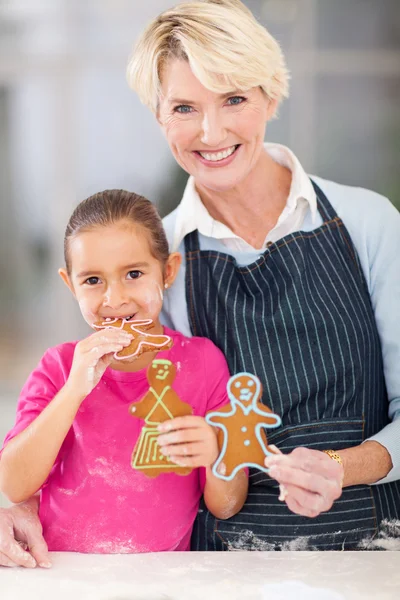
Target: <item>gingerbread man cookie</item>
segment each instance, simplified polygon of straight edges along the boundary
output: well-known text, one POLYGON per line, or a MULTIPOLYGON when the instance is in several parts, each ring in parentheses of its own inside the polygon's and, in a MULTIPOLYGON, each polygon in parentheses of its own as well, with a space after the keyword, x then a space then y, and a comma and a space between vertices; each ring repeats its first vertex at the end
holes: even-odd
POLYGON ((146 333, 146 331, 152 328, 154 322, 150 319, 136 320, 117 319, 106 319, 92 325, 95 329, 116 328, 123 329, 134 336, 130 345, 124 348, 120 351, 114 354, 114 358, 118 360, 131 359, 135 359, 147 352, 156 352, 160 350, 165 350, 172 347, 173 343, 172 338, 166 335, 157 335, 146 333))
POLYGON ((193 468, 180 466, 174 463, 167 457, 161 453, 157 440, 159 433, 157 426, 168 419, 192 414, 192 407, 181 400, 171 387, 176 375, 176 368, 169 360, 161 359, 155 359, 148 368, 147 376, 150 387, 148 391, 140 401, 130 404, 130 413, 135 417, 143 419, 145 423, 132 454, 132 468, 143 471, 147 477, 155 477, 162 473, 175 473, 181 475, 188 475, 193 468))
POLYGON ((239 470, 245 467, 254 467, 268 473, 268 469, 264 465, 265 456, 271 454, 268 449, 266 436, 264 428, 275 428, 281 425, 281 418, 259 401, 262 391, 261 383, 257 377, 248 373, 240 373, 230 378, 227 385, 227 390, 231 405, 223 406, 219 411, 208 413, 205 420, 210 424, 221 429, 218 434, 220 453, 212 469, 213 474, 218 478, 229 481, 233 479, 239 470), (218 473, 218 467, 223 462, 226 468, 224 474, 218 473))

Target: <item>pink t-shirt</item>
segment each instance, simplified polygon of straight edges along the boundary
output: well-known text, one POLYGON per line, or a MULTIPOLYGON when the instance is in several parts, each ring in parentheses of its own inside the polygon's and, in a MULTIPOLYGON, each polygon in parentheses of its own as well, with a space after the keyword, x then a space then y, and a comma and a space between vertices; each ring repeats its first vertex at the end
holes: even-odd
MULTIPOLYGON (((195 469, 187 476, 166 473, 152 479, 131 468, 131 456, 144 422, 132 416, 128 411, 130 403, 140 400, 149 388, 145 370, 135 373, 120 372, 109 368, 95 389, 85 398, 65 439, 53 468, 41 491, 40 514, 45 538, 51 551, 71 551, 89 553, 131 553, 182 550, 188 550, 192 528, 205 482, 204 469, 195 469)), ((165 358, 175 363, 177 374, 172 386, 180 398, 192 406, 194 415, 200 416, 227 403, 226 385, 229 378, 228 368, 222 352, 206 338, 188 338, 165 327, 165 332, 173 338, 174 345, 170 350, 158 353, 157 358, 165 358)), ((73 360, 75 342, 49 349, 23 388, 18 402, 16 424, 6 437, 4 445, 29 425, 51 401, 67 380, 73 360)))

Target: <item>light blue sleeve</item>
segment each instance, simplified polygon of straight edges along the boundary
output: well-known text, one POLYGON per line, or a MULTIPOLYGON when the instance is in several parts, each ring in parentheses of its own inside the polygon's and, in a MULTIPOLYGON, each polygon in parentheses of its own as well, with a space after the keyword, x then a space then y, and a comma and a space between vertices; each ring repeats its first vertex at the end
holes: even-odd
POLYGON ((358 253, 367 282, 382 348, 384 373, 389 402, 389 417, 391 422, 368 440, 375 440, 387 449, 391 456, 393 467, 388 476, 378 482, 380 484, 400 479, 400 213, 386 198, 374 192, 360 188, 351 188, 315 178, 340 216, 349 232, 358 253))
MULTIPOLYGON (((174 283, 164 294, 163 307, 160 316, 160 320, 162 324, 170 328, 178 331, 188 337, 192 336, 189 322, 188 309, 186 298, 185 280, 186 268, 186 263, 184 241, 182 241, 177 251, 181 253, 182 257, 182 263, 174 283)), ((171 252, 173 246, 175 226, 176 224, 177 211, 176 209, 162 220, 171 252)))

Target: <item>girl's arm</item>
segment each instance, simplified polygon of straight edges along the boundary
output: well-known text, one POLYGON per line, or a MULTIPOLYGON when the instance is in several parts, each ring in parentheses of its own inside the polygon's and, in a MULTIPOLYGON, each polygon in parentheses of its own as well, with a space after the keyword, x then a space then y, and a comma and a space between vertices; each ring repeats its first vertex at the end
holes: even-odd
POLYGON ((105 370, 110 363, 114 354, 130 343, 132 336, 121 330, 110 329, 99 331, 77 344, 69 377, 65 385, 29 426, 9 442, 2 452, 0 463, 0 490, 14 503, 25 501, 41 487, 50 473, 62 444, 84 399, 99 382, 105 370))
POLYGON ((50 473, 62 444, 72 424, 83 398, 70 388, 67 383, 36 419, 23 431, 9 442, 3 451, 0 461, 0 489, 12 503, 19 503, 25 501, 41 487, 50 473))
POLYGON ((206 468, 206 482, 204 492, 204 498, 207 508, 213 515, 219 519, 227 519, 239 512, 242 508, 247 497, 248 489, 248 476, 244 470, 239 471, 232 481, 224 481, 214 476, 211 471, 211 467, 206 468))
POLYGON ((217 430, 208 424, 203 417, 189 415, 166 421, 157 427, 161 434, 158 438, 158 442, 161 447, 161 452, 169 457, 171 461, 181 466, 196 467, 206 467, 206 480, 204 492, 204 497, 207 507, 217 518, 226 519, 237 513, 242 507, 247 496, 248 480, 245 471, 240 471, 232 481, 221 480, 212 474, 211 469, 219 454, 217 435, 217 430))

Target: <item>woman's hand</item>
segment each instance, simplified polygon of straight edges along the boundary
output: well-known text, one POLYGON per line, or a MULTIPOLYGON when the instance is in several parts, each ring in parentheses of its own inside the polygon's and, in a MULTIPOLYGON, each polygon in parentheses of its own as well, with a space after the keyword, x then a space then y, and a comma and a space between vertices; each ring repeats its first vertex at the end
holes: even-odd
POLYGON ((38 565, 45 568, 51 567, 47 546, 42 534, 42 527, 38 515, 38 499, 34 497, 23 503, 8 508, 0 509, 0 566, 6 566, 11 567, 20 566, 29 568, 33 568, 38 565))
MULTIPOLYGON (((280 499, 285 501, 291 511, 302 516, 315 517, 321 513, 330 510, 334 501, 341 496, 344 472, 343 467, 323 452, 300 447, 295 449, 289 454, 275 454, 265 459, 265 465, 269 470, 270 476, 278 481, 281 491, 280 499)), ((279 452, 277 448, 270 446, 272 450, 279 452)))
POLYGON ((94 388, 98 384, 106 369, 112 362, 114 353, 119 351, 130 344, 133 336, 123 330, 112 328, 100 330, 81 341, 76 345, 73 362, 66 386, 82 399, 86 397, 94 388))
POLYGON ((204 417, 194 416, 185 416, 166 421, 157 427, 161 434, 157 438, 163 454, 169 457, 171 461, 181 466, 194 467, 208 467, 214 464, 218 456, 219 452, 217 437, 217 430, 206 423, 204 417))

